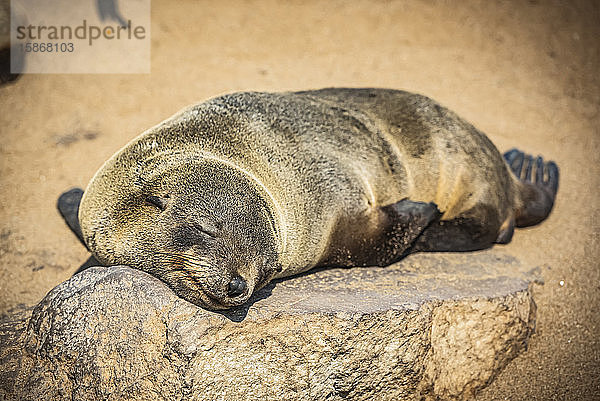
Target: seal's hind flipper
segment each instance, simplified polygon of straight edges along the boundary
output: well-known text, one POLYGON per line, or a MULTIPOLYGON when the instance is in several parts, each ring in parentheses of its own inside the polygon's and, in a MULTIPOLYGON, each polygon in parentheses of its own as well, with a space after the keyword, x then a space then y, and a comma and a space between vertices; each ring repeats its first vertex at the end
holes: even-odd
POLYGON ((517 149, 513 149, 503 154, 511 170, 520 181, 522 185, 521 196, 523 203, 523 207, 517 210, 516 223, 517 227, 524 227, 538 224, 548 216, 552 209, 558 188, 559 180, 559 170, 557 164, 551 161, 545 163, 540 155, 534 159, 531 155, 527 155, 517 149))
POLYGON ((79 205, 83 194, 83 190, 79 188, 74 188, 61 194, 57 202, 57 207, 60 213, 69 227, 76 235, 81 242, 87 247, 84 240, 78 218, 79 205))
POLYGON ((505 152, 503 156, 510 168, 513 173, 518 177, 520 177, 524 159, 524 153, 515 148, 505 152))

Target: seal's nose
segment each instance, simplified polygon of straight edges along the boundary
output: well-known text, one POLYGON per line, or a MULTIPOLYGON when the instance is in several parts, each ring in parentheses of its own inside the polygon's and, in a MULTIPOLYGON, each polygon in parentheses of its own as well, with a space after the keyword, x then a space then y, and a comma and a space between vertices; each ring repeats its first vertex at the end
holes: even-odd
POLYGON ((242 294, 246 291, 247 285, 246 281, 241 277, 239 276, 235 276, 230 282, 228 286, 228 294, 230 297, 234 297, 238 296, 242 294))

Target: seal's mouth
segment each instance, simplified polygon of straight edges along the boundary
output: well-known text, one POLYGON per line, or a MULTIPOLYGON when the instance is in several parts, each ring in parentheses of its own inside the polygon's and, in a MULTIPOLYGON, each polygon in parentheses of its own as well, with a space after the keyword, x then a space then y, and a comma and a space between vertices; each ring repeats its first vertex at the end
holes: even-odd
POLYGON ((186 271, 186 278, 175 285, 170 285, 177 295, 201 307, 212 310, 224 310, 244 304, 248 300, 252 294, 253 289, 251 286, 247 286, 241 290, 237 289, 234 293, 229 292, 225 289, 220 289, 227 286, 218 285, 214 288, 207 288, 210 284, 206 283, 194 276, 192 272, 186 271))
POLYGON ((243 290, 236 292, 232 294, 231 292, 219 294, 215 294, 211 291, 206 289, 200 285, 200 290, 201 294, 205 296, 210 303, 210 305, 202 305, 202 306, 220 310, 238 306, 243 304, 248 301, 252 294, 252 288, 245 287, 243 290))
POLYGON ((224 310, 244 304, 250 297, 253 291, 253 286, 247 285, 241 292, 238 288, 234 293, 228 293, 226 289, 220 289, 228 287, 223 285, 214 285, 215 289, 207 287, 211 285, 204 280, 200 279, 192 272, 184 269, 185 270, 170 271, 163 280, 180 297, 198 306, 211 310, 224 310))
POLYGON ((188 300, 193 303, 204 308, 212 310, 223 310, 239 306, 247 302, 251 294, 245 293, 234 298, 228 297, 223 299, 215 296, 208 291, 195 291, 192 297, 187 297, 183 294, 181 294, 183 298, 188 300))
POLYGON ((198 306, 211 310, 223 310, 242 305, 251 297, 255 289, 261 287, 262 279, 257 282, 247 277, 243 277, 238 274, 231 276, 213 266, 208 260, 199 258, 194 255, 179 253, 161 253, 155 255, 154 271, 152 273, 163 281, 180 297, 198 306))
POLYGON ((206 289, 202 284, 197 281, 193 282, 187 275, 185 279, 178 277, 175 281, 172 276, 170 279, 163 279, 170 288, 180 297, 200 307, 210 310, 223 310, 238 306, 243 304, 250 298, 251 294, 249 290, 244 293, 232 298, 224 294, 222 295, 216 294, 212 291, 206 289))

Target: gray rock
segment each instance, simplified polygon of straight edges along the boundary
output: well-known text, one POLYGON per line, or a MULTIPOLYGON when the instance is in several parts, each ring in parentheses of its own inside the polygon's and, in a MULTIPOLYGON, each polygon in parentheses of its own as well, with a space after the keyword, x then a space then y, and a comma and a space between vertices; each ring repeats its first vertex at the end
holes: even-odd
POLYGON ((467 254, 418 254, 388 268, 327 269, 273 283, 254 296, 249 305, 222 314, 203 310, 177 297, 169 288, 149 274, 123 266, 90 268, 56 287, 35 307, 27 326, 25 322, 26 310, 3 320, 0 326, 0 396, 6 399, 147 400, 328 400, 467 399, 492 380, 499 371, 525 347, 534 328, 535 308, 529 287, 536 275, 513 258, 494 250, 467 254))

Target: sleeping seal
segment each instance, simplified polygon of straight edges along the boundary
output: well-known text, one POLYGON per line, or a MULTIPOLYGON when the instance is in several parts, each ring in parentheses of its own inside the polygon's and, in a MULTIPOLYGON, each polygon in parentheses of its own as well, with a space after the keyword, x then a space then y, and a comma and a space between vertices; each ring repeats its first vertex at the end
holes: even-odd
POLYGON ((375 89, 324 89, 313 91, 278 93, 236 93, 218 97, 188 108, 140 135, 111 157, 94 176, 83 194, 78 188, 61 195, 58 206, 66 220, 101 265, 125 264, 145 271, 165 281, 179 296, 208 309, 223 309, 242 304, 257 290, 274 278, 292 275, 319 266, 345 266, 388 265, 415 251, 470 251, 510 241, 514 228, 540 223, 551 211, 558 186, 558 166, 513 150, 502 156, 486 136, 452 112, 425 96, 395 90, 375 89))

